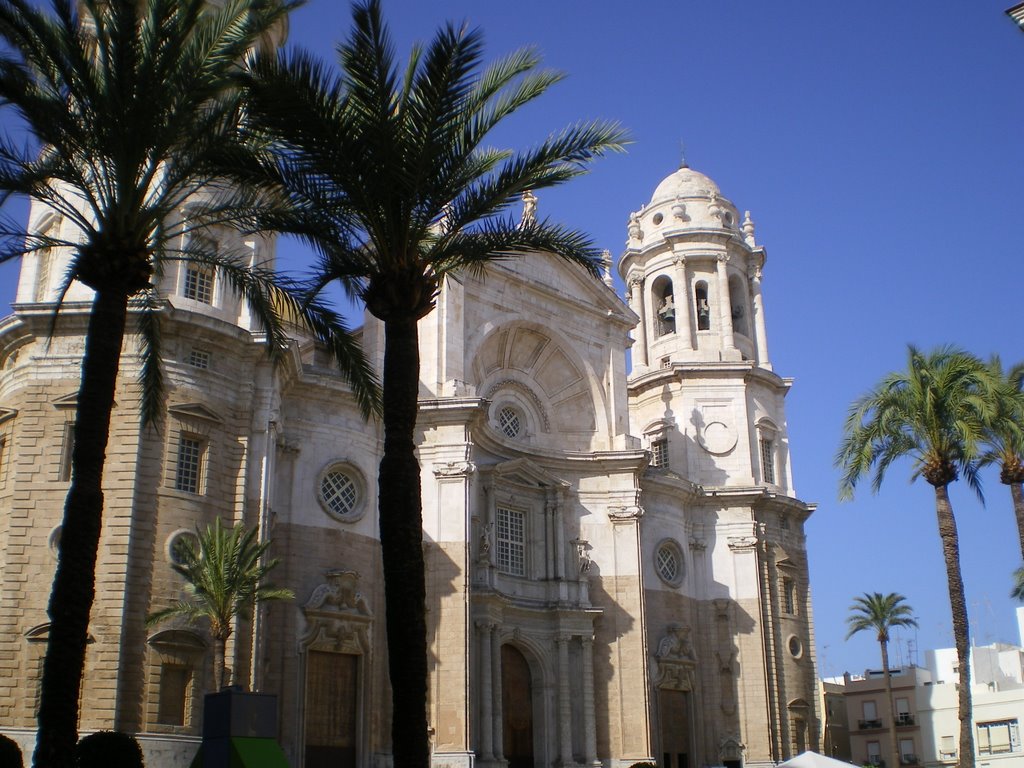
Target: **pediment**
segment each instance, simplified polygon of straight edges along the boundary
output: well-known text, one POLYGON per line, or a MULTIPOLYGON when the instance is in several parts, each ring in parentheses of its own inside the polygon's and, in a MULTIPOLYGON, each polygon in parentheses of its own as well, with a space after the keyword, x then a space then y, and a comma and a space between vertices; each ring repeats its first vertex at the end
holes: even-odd
POLYGON ((77 392, 56 399, 50 402, 56 409, 77 409, 78 405, 78 396, 77 392))
POLYGON ((158 632, 148 639, 148 643, 155 647, 161 647, 169 649, 202 650, 207 649, 207 643, 201 636, 192 631, 180 629, 169 629, 158 632))
POLYGON ((218 423, 223 423, 223 419, 214 411, 205 405, 198 403, 188 403, 169 407, 168 412, 178 418, 187 418, 196 419, 218 423))
POLYGON ((18 411, 15 409, 0 407, 0 424, 12 419, 17 415, 18 411))
POLYGON ((495 481, 510 484, 536 489, 552 489, 564 492, 571 487, 570 483, 553 475, 536 464, 528 458, 520 458, 495 465, 492 472, 495 481))

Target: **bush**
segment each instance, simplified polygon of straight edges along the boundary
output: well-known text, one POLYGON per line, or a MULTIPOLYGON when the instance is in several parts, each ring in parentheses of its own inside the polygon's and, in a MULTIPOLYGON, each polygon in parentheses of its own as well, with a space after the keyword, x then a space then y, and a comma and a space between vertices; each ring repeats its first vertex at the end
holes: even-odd
POLYGON ((630 768, 658 768, 657 764, 650 762, 638 762, 631 765, 630 768))
POLYGON ((84 737, 78 742, 76 753, 76 763, 79 768, 144 768, 144 762, 141 748, 133 736, 125 733, 112 731, 100 731, 84 737))
POLYGON ((0 735, 0 768, 23 768, 23 759, 21 750, 18 744, 12 739, 4 735, 0 735))

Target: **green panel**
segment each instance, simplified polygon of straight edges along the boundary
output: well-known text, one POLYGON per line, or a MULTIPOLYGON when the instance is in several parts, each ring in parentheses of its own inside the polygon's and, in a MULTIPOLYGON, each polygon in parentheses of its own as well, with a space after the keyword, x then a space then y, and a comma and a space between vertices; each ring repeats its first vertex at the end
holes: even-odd
POLYGON ((275 739, 243 737, 231 737, 232 753, 231 768, 291 768, 283 752, 275 739))

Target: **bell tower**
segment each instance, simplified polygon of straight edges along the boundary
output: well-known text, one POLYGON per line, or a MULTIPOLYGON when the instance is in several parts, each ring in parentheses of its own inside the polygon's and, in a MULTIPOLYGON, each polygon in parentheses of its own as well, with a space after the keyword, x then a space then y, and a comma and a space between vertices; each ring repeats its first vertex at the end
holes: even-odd
POLYGON ((626 248, 619 262, 619 273, 627 284, 629 305, 641 319, 635 331, 632 365, 633 375, 679 363, 752 361, 758 367, 770 370, 760 282, 767 252, 756 243, 749 210, 741 220, 737 210, 711 179, 684 164, 659 184, 647 205, 630 215, 626 248))

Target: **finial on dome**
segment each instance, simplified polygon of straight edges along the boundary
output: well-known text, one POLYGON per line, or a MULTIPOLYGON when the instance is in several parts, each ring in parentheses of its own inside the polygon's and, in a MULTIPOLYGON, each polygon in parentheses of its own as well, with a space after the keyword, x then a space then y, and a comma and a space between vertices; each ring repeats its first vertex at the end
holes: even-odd
POLYGON ((685 152, 685 145, 684 141, 680 138, 680 169, 689 167, 686 159, 685 152))
POLYGON ((742 226, 745 242, 751 247, 756 247, 755 234, 755 225, 751 217, 750 211, 747 209, 742 226))

